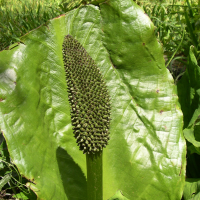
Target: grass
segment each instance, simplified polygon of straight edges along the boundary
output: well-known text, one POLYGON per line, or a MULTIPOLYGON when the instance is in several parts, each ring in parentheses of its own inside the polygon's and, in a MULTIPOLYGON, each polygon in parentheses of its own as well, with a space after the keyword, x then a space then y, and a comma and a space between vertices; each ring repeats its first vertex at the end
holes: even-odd
MULTIPOLYGON (((16 42, 19 42, 21 36, 43 24, 45 24, 48 20, 56 17, 66 12, 71 9, 72 9, 81 5, 82 0, 74 0, 70 4, 71 0, 28 0, 0 0, 0 51, 7 48, 10 45, 16 42)), ((84 4, 87 2, 86 0, 82 3, 84 4)))
MULTIPOLYGON (((200 34, 200 0, 159 0, 161 1, 151 0, 145 1, 135 0, 135 2, 141 6, 153 22, 155 26, 155 34, 157 38, 163 46, 163 49, 167 66, 174 78, 175 84, 184 73, 187 63, 187 57, 190 45, 193 45, 197 51, 195 55, 199 63, 200 60, 200 52, 199 48, 200 34)), ((9 45, 20 41, 20 37, 35 28, 47 22, 48 20, 60 15, 71 9, 80 5, 81 0, 75 0, 72 4, 68 4, 69 0, 0 0, 0 51, 7 48, 9 45)), ((0 174, 1 178, 0 183, 0 199, 14 199, 18 198, 23 199, 29 199, 33 200, 37 197, 25 186, 27 180, 21 176, 9 156, 4 138, 0 134, 0 174)))
POLYGON ((13 43, 18 42, 20 41, 20 37, 28 32, 44 23, 50 19, 55 17, 63 13, 61 9, 60 10, 58 5, 58 1, 45 1, 37 1, 13 0, 7 1, 1 0, 0 9, 0 44, 0 50, 2 50, 13 43))

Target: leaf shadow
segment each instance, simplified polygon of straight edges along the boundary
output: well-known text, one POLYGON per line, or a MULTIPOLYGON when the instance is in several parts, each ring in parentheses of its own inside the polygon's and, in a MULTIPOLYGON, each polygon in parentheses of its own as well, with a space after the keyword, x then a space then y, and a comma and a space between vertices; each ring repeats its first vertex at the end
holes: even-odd
POLYGON ((56 151, 57 162, 58 164, 61 177, 63 184, 64 189, 68 200, 86 200, 87 198, 87 184, 86 179, 81 169, 78 165, 79 164, 75 163, 71 156, 67 153, 67 151, 60 147, 58 147, 56 151))

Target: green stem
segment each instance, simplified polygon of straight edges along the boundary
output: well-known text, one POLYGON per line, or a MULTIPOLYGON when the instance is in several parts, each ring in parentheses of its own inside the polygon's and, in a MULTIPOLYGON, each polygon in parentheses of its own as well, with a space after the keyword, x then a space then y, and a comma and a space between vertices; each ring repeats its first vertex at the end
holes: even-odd
POLYGON ((103 178, 102 173, 103 175, 102 168, 102 158, 103 152, 101 151, 94 154, 86 154, 87 168, 87 200, 103 200, 103 196, 102 181, 103 178))

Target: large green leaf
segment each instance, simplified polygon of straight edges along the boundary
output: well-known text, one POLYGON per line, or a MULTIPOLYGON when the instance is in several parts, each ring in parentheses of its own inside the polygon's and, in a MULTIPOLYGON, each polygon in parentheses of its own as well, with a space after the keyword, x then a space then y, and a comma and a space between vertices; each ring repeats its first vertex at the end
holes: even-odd
POLYGON ((111 198, 108 200, 129 200, 125 197, 124 197, 122 193, 120 192, 122 191, 117 191, 117 193, 111 198))
POLYGON ((200 196, 200 179, 186 179, 186 182, 184 188, 184 192, 183 194, 184 200, 199 200, 200 196))
POLYGON ((111 198, 119 189, 127 199, 180 199, 182 195, 185 175, 185 143, 182 133, 182 114, 178 105, 177 96, 172 77, 165 66, 161 47, 154 35, 154 27, 151 21, 137 5, 130 0, 111 0, 96 6, 90 5, 76 9, 51 21, 21 38, 21 43, 12 49, 0 53, 0 126, 6 139, 11 156, 19 171, 31 181, 30 185, 40 199, 53 200, 86 200, 86 167, 85 156, 78 149, 72 130, 64 69, 62 58, 62 44, 65 35, 70 34, 82 44, 86 50, 95 61, 105 79, 111 98, 112 109, 111 114, 110 142, 104 151, 103 165, 104 200, 111 198))

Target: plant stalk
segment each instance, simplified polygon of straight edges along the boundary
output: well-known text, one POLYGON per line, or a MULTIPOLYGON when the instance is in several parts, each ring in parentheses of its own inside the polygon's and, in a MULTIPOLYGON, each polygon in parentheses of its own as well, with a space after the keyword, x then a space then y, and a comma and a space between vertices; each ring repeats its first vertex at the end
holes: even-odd
POLYGON ((103 200, 103 189, 102 184, 103 180, 102 163, 103 151, 99 151, 94 154, 86 154, 87 170, 87 200, 103 200))

